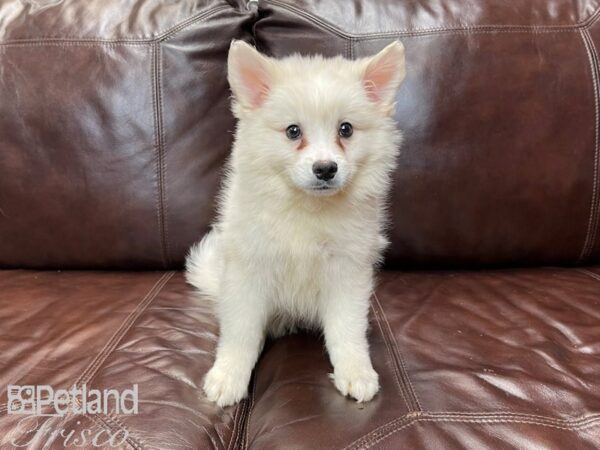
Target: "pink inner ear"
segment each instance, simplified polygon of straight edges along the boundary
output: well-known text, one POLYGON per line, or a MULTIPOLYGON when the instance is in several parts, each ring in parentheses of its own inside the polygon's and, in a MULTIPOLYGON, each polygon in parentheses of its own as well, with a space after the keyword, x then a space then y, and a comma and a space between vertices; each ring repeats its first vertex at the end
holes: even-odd
POLYGON ((254 108, 261 106, 265 100, 269 92, 268 75, 261 68, 255 67, 249 67, 242 70, 242 78, 244 86, 247 92, 250 103, 254 108))
POLYGON ((387 55, 386 54, 383 58, 370 64, 366 71, 363 83, 369 99, 376 102, 381 101, 384 93, 387 88, 392 81, 395 71, 394 60, 387 55))

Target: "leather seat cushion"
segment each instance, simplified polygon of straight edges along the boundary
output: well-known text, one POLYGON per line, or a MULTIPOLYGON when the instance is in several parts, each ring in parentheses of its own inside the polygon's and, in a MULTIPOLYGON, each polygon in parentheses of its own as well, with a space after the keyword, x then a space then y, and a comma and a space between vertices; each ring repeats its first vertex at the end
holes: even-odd
MULTIPOLYGON (((379 372, 383 391, 370 403, 361 405, 338 395, 327 376, 331 369, 320 338, 302 333, 268 343, 257 366, 248 398, 238 406, 222 410, 207 402, 200 391, 201 381, 213 360, 218 328, 208 300, 194 294, 179 272, 60 272, 0 271, 0 318, 4 332, 0 338, 0 386, 11 384, 49 384, 56 388, 85 384, 94 388, 125 389, 138 382, 141 412, 137 415, 48 418, 53 427, 128 430, 130 448, 282 448, 398 448, 398 444, 410 448, 521 448, 525 445, 547 448, 597 448, 600 444, 600 344, 597 337, 600 320, 600 267, 581 269, 524 269, 478 272, 383 272, 372 305, 370 340, 375 369, 379 372)), ((11 441, 19 417, 6 414, 6 391, 0 398, 0 447, 11 441)), ((40 447, 46 442, 38 435, 40 447)))

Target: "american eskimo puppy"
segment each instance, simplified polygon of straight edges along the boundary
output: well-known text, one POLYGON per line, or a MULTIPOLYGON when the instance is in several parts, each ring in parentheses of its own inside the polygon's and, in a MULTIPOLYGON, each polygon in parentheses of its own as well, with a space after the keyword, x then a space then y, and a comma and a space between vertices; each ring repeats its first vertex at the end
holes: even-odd
POLYGON ((378 377, 370 360, 367 337, 369 303, 374 284, 374 268, 387 242, 384 236, 385 202, 400 140, 393 117, 396 93, 405 75, 404 47, 396 41, 374 56, 353 61, 338 57, 333 58, 292 56, 279 60, 265 56, 243 41, 233 41, 228 55, 228 78, 233 94, 233 110, 238 122, 234 144, 219 203, 219 216, 212 230, 190 250, 186 265, 187 281, 214 300, 221 329, 214 364, 204 379, 204 391, 209 399, 221 406, 234 404, 246 396, 250 377, 267 334, 277 337, 298 327, 321 329, 333 368, 332 380, 338 391, 361 402, 370 400, 379 390, 378 377))

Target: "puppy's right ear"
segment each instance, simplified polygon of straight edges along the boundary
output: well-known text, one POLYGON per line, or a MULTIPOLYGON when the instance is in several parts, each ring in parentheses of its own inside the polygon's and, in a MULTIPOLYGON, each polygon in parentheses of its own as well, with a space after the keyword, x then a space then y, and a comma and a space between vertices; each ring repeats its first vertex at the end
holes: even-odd
POLYGON ((250 109, 255 109, 261 106, 268 94, 271 86, 272 80, 271 69, 272 61, 258 52, 254 47, 240 40, 233 40, 230 47, 228 58, 228 79, 235 98, 242 107, 250 109))

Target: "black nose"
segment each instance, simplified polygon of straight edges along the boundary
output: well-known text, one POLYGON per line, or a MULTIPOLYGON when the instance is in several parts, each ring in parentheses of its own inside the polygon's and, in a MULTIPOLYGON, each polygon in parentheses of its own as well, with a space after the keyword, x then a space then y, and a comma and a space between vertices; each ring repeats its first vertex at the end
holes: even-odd
POLYGON ((317 179, 321 180, 326 181, 330 180, 334 178, 338 168, 337 163, 333 161, 322 160, 314 163, 312 167, 312 170, 315 175, 317 179))

